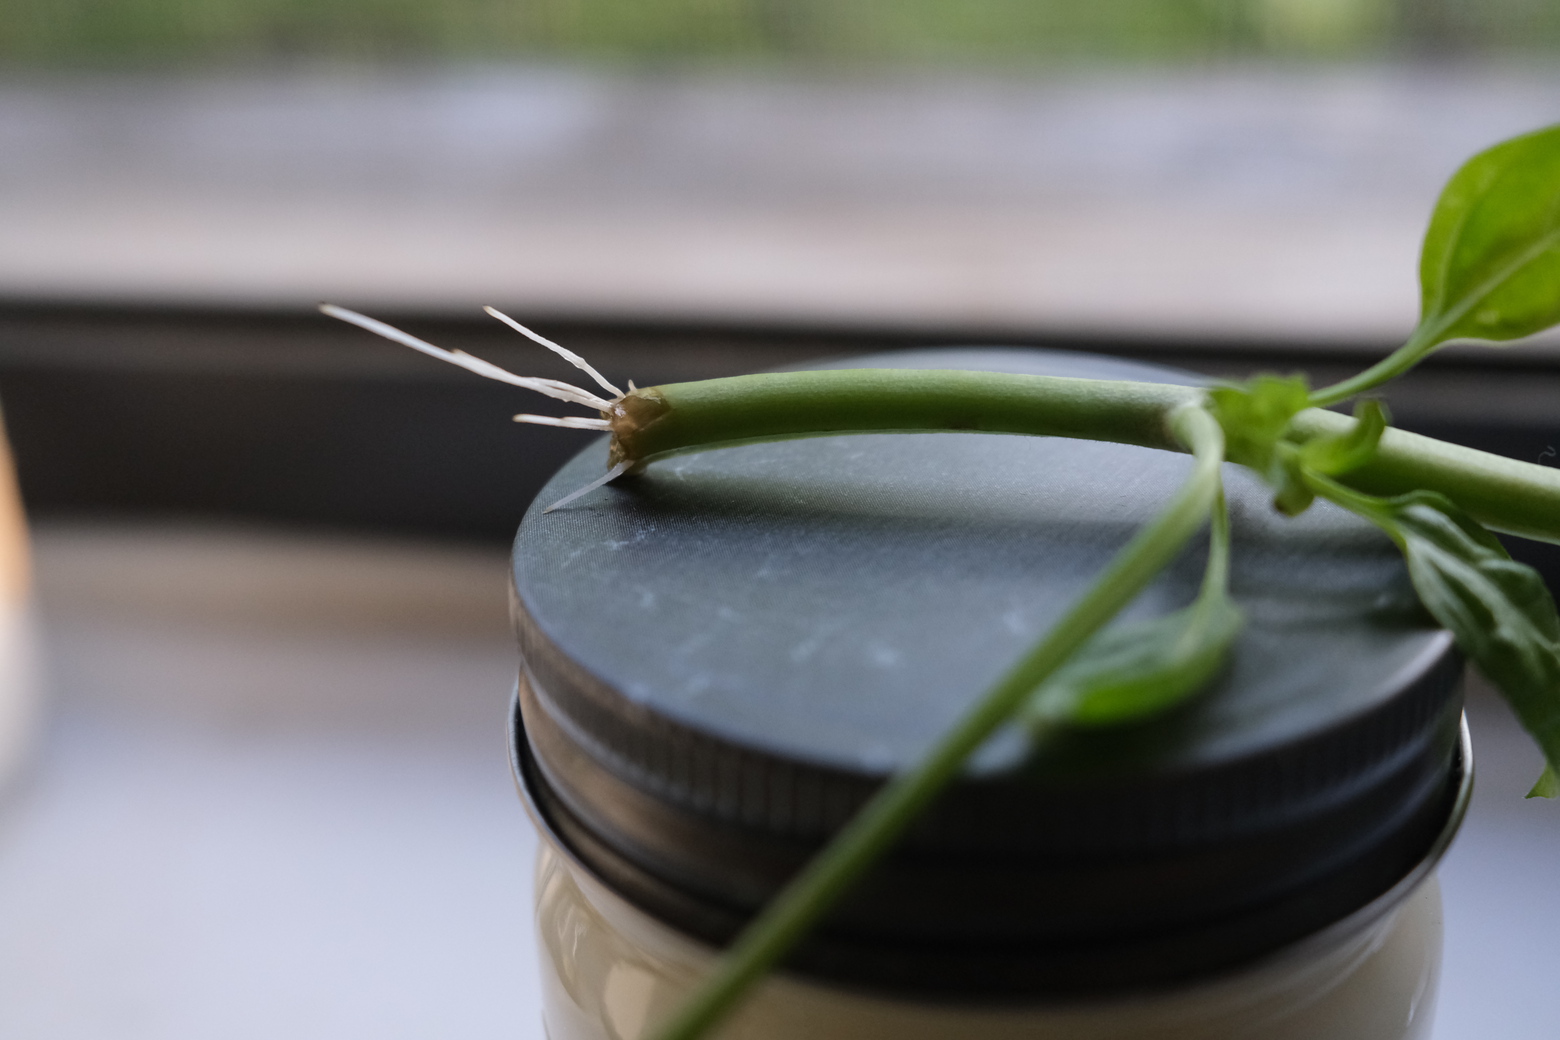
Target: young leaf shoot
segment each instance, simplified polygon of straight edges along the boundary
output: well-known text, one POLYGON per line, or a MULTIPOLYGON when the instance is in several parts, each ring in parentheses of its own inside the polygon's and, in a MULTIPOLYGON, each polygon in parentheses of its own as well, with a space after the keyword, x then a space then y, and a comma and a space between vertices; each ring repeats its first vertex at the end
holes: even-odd
POLYGON ((1419 324, 1403 347, 1365 372, 1314 394, 1311 403, 1322 406, 1338 402, 1402 374, 1439 346, 1458 338, 1507 341, 1532 335, 1560 322, 1560 128, 1559 124, 1502 142, 1468 160, 1445 186, 1432 215, 1423 245, 1420 263, 1421 313, 1419 324))

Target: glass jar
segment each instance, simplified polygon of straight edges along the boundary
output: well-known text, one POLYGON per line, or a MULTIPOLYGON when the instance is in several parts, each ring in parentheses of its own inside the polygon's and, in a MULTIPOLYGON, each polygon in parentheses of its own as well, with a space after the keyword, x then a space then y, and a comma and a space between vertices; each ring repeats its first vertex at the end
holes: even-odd
MULTIPOLYGON (((535 883, 549 1040, 639 1040, 687 994, 728 940, 894 771, 908 766, 1077 595, 1185 476, 1188 459, 1127 445, 979 435, 860 435, 755 445, 667 460, 553 513, 528 512, 515 542, 513 608, 524 661, 512 728, 516 778, 544 837, 535 883)), ((1225 672, 1194 704, 1142 726, 1053 737, 1038 754, 1017 727, 993 737, 941 799, 716 1035, 743 1040, 1097 1038, 1404 1040, 1427 1035, 1439 962, 1440 910, 1432 869, 1459 824, 1472 779, 1459 705, 1461 663, 1449 637, 1426 622, 1391 544, 1371 527, 1323 503, 1295 521, 1274 516, 1266 489, 1232 468, 1227 480, 1234 530, 1232 590, 1249 618, 1225 672)), ((961 368, 1181 382, 1196 376, 1132 363, 1048 351, 925 351, 844 362, 851 367, 961 368)), ((1193 546, 1128 611, 1156 615, 1191 599, 1206 550, 1193 546)), ((604 444, 569 463, 537 501, 552 502, 601 471, 604 444)))
MULTIPOLYGON (((1230 1040, 1259 1036, 1266 1040, 1415 1040, 1429 1036, 1441 949, 1441 902, 1434 874, 1427 871, 1387 912, 1365 914, 1264 959, 1258 964, 1211 980, 1170 990, 1082 1002, 995 1006, 926 1002, 907 995, 890 998, 783 975, 768 980, 718 1035, 733 1040, 1076 1040, 1230 1040)), ((536 882, 536 919, 542 956, 543 1013, 548 1040, 640 1040, 652 1023, 672 1012, 712 965, 715 952, 629 905, 549 841, 539 852, 536 882)))

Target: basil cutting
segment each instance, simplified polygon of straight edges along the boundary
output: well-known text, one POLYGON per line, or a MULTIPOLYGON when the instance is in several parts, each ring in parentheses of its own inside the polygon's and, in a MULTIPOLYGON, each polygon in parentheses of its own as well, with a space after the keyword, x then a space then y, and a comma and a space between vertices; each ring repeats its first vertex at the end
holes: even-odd
POLYGON ((1560 324, 1560 125, 1512 139, 1474 156, 1450 179, 1432 215, 1420 260, 1420 322, 1401 348, 1357 376, 1313 392, 1302 376, 1265 375, 1213 388, 956 371, 852 370, 754 375, 618 391, 583 360, 499 314, 500 318, 583 369, 610 398, 562 382, 514 376, 461 352, 445 351, 361 315, 328 306, 326 312, 476 373, 596 411, 594 417, 515 416, 521 421, 611 433, 610 469, 600 482, 626 477, 666 456, 758 441, 853 432, 974 431, 1097 439, 1193 453, 1193 475, 1052 630, 1008 671, 916 767, 896 776, 743 933, 700 991, 656 1035, 659 1040, 693 1040, 706 1034, 880 856, 995 729, 1020 720, 1033 726, 1039 755, 1051 726, 1120 727, 1175 708, 1217 676, 1241 626, 1241 610, 1228 596, 1229 534, 1219 475, 1226 460, 1249 467, 1271 486, 1277 511, 1297 516, 1321 496, 1367 518, 1397 544, 1422 604, 1507 699, 1549 763, 1529 796, 1560 796, 1560 614, 1537 572, 1512 560, 1489 527, 1560 543, 1560 472, 1392 430, 1382 403, 1362 399, 1350 419, 1322 409, 1382 385, 1454 338, 1506 342, 1560 324), (1211 543, 1205 578, 1194 603, 1156 619, 1109 628, 1114 617, 1210 519, 1211 543))

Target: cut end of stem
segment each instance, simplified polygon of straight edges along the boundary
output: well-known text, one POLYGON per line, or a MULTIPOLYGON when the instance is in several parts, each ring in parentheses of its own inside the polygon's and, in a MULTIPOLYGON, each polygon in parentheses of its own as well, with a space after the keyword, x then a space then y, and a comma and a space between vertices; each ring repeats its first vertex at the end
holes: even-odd
POLYGON ((647 442, 647 434, 672 413, 671 405, 656 387, 633 390, 614 402, 609 413, 612 438, 609 459, 611 465, 625 464, 631 467, 639 466, 646 458, 655 453, 647 442))

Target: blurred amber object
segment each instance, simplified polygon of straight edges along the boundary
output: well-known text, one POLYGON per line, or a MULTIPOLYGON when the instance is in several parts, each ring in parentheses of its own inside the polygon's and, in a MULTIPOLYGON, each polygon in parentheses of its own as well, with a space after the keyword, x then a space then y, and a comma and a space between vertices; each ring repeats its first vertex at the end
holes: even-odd
POLYGON ((0 784, 9 778, 24 758, 36 716, 39 681, 36 643, 30 593, 30 558, 26 522, 8 440, 0 434, 0 784))
POLYGON ((13 458, 7 438, 0 431, 0 602, 7 604, 25 604, 30 590, 30 558, 25 515, 22 506, 13 458))

